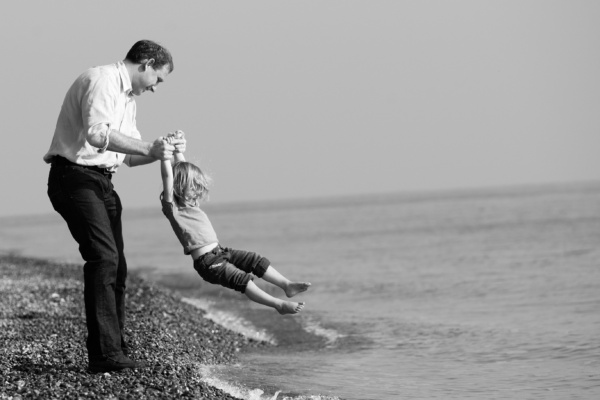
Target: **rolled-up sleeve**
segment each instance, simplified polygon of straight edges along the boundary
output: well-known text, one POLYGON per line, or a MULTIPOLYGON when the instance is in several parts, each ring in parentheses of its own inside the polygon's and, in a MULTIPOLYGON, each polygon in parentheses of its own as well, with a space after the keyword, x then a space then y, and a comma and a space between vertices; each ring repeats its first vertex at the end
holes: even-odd
POLYGON ((98 123, 88 129, 87 134, 87 139, 89 143, 91 137, 93 141, 102 141, 102 146, 98 148, 98 152, 103 153, 107 150, 108 145, 110 141, 111 124, 103 123, 98 123))

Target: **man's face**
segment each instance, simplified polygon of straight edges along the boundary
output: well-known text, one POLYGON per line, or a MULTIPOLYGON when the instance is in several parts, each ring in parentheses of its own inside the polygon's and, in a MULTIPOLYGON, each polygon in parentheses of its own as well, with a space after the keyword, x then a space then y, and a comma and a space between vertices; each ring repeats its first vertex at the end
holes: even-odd
POLYGON ((138 96, 147 91, 155 92, 156 88, 159 83, 163 82, 169 73, 169 65, 167 64, 158 69, 154 69, 153 64, 153 60, 142 64, 138 68, 135 75, 132 80, 132 93, 138 96))

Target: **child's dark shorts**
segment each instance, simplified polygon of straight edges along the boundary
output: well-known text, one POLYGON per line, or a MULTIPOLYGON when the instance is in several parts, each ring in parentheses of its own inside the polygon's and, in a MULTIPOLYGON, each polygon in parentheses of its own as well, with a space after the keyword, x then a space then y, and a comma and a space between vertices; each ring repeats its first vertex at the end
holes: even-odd
POLYGON ((194 261, 194 268, 205 281, 214 284, 219 284, 225 287, 244 293, 248 283, 253 277, 251 273, 261 278, 270 265, 270 261, 266 258, 259 255, 258 253, 222 247, 219 245, 212 250, 194 261))

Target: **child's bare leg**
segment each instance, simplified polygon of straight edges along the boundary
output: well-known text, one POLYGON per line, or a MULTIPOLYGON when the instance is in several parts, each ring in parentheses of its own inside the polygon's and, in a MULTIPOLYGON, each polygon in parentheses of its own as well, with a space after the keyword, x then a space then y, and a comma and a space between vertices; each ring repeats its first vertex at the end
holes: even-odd
POLYGON ((305 282, 293 282, 286 278, 281 274, 277 270, 270 265, 262 277, 265 281, 269 282, 283 289, 287 296, 288 297, 292 297, 299 293, 307 290, 311 285, 311 283, 305 282))
POLYGON ((299 303, 278 299, 268 294, 261 289, 251 280, 250 280, 247 285, 245 292, 246 296, 251 300, 257 303, 274 308, 281 314, 294 314, 300 312, 304 306, 304 302, 299 302, 299 303))

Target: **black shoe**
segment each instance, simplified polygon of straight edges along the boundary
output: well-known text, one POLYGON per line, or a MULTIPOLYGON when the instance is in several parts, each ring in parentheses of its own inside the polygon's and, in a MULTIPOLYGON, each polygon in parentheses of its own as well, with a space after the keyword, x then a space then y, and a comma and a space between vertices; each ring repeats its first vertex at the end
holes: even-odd
POLYGON ((136 362, 124 356, 117 356, 113 358, 109 357, 99 360, 90 361, 89 364, 88 370, 93 373, 107 372, 120 371, 126 369, 146 368, 146 364, 140 362, 136 362))
POLYGON ((121 348, 124 355, 127 356, 130 354, 130 348, 128 343, 122 336, 121 343, 121 348))

